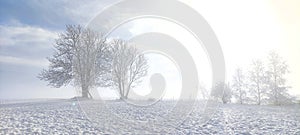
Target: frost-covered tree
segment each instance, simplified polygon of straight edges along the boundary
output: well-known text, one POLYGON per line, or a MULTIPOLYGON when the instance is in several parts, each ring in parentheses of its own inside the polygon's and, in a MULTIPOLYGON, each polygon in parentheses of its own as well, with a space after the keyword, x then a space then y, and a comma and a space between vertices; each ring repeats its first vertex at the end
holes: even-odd
POLYGON ((264 99, 265 101, 267 95, 266 78, 266 71, 263 62, 260 60, 256 59, 252 61, 252 64, 249 72, 249 76, 250 86, 249 84, 251 94, 254 98, 254 99, 259 106, 261 104, 264 99))
POLYGON ((119 90, 120 98, 123 99, 127 99, 129 93, 131 89, 137 85, 144 76, 146 76, 148 67, 146 58, 135 47, 129 45, 124 41, 120 39, 116 39, 112 41, 111 40, 112 51, 113 53, 112 74, 111 84, 119 90))
POLYGON ((232 95, 231 90, 229 86, 230 85, 228 85, 223 82, 218 82, 220 83, 215 84, 213 88, 212 87, 211 96, 214 98, 218 100, 222 100, 222 101, 224 104, 232 102, 231 101, 232 95))
POLYGON ((289 71, 288 72, 288 67, 285 61, 279 55, 279 54, 273 51, 269 53, 268 61, 269 59, 267 75, 268 79, 268 86, 270 90, 269 95, 269 97, 272 103, 276 105, 279 105, 284 103, 288 101, 290 96, 288 95, 287 91, 289 87, 289 86, 286 85, 286 81, 285 76, 289 71))
POLYGON ((205 99, 209 99, 209 95, 210 97, 209 92, 210 92, 206 87, 204 83, 200 83, 199 86, 200 93, 198 94, 201 95, 197 98, 202 99, 200 98, 205 99))
POLYGON ((66 25, 66 31, 60 34, 54 45, 55 52, 53 56, 48 58, 50 64, 48 69, 44 69, 39 75, 38 77, 42 80, 49 82, 49 85, 56 87, 60 87, 71 83, 77 86, 81 87, 82 97, 88 98, 90 94, 89 90, 95 86, 104 84, 106 82, 101 80, 103 75, 107 74, 110 67, 109 64, 110 53, 108 53, 109 48, 106 43, 106 39, 100 34, 89 29, 86 29, 79 25, 78 26, 72 25, 66 25))
POLYGON ((237 68, 233 77, 232 92, 233 96, 237 99, 240 104, 244 104, 247 100, 247 88, 246 77, 243 72, 241 68, 237 68))

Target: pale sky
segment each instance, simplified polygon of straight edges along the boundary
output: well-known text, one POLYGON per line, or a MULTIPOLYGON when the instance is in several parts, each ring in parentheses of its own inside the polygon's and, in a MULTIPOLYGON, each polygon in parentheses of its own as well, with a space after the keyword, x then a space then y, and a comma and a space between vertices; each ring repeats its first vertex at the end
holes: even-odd
POLYGON ((209 1, 199 0, 190 0, 186 2, 204 16, 216 33, 224 52, 227 69, 227 78, 229 81, 233 72, 236 67, 242 67, 246 69, 252 59, 257 58, 264 59, 267 57, 267 53, 271 50, 277 51, 287 62, 291 73, 287 76, 288 84, 293 87, 288 91, 292 94, 300 95, 300 85, 299 81, 300 73, 300 64, 298 59, 300 58, 300 37, 299 39, 300 31, 300 1, 296 0, 289 0, 285 1, 275 0, 259 0, 245 1, 235 0, 223 1, 215 0, 209 1))
MULTIPOLYGON (((66 1, 58 3, 57 2, 25 1, 0 1, 0 8, 0 99, 23 98, 67 98, 72 97, 77 93, 75 89, 71 87, 64 87, 57 89, 46 86, 46 83, 38 80, 35 76, 48 65, 45 57, 52 55, 52 45, 59 32, 64 31, 65 24, 80 24, 85 25, 98 13, 106 6, 113 2, 109 0, 81 2, 66 1), (21 7, 17 5, 26 5, 21 7), (75 6, 79 8, 74 9, 75 6)), ((288 84, 292 87, 289 92, 294 95, 300 95, 300 85, 299 81, 300 73, 300 64, 297 59, 300 58, 300 1, 296 0, 281 1, 279 0, 254 0, 250 1, 230 0, 226 1, 218 0, 182 0, 201 14, 208 22, 216 34, 224 53, 226 65, 227 81, 231 81, 232 74, 236 67, 247 68, 253 58, 266 59, 267 53, 271 50, 277 51, 288 63, 291 73, 287 76, 288 84)), ((211 72, 209 63, 204 51, 195 40, 186 31, 175 24, 158 20, 137 20, 123 27, 133 35, 145 32, 153 31, 168 34, 176 38, 189 49, 197 62, 196 65, 201 68, 198 76, 206 76, 200 81, 208 88, 211 82, 211 72), (150 25, 155 23, 155 27, 150 25)), ((180 82, 180 74, 170 59, 156 55, 149 58, 153 68, 151 71, 156 71, 155 67, 156 63, 166 64, 169 69, 160 69, 168 80, 173 80, 167 83, 167 89, 164 96, 170 98, 178 96, 179 90, 174 90, 181 85, 173 82, 180 82)), ((149 93, 149 85, 145 84, 139 89, 149 93)), ((111 91, 105 94, 106 96, 115 95, 111 91)), ((129 34, 120 33, 119 37, 127 36, 129 34)), ((114 35, 118 35, 117 31, 114 35)))

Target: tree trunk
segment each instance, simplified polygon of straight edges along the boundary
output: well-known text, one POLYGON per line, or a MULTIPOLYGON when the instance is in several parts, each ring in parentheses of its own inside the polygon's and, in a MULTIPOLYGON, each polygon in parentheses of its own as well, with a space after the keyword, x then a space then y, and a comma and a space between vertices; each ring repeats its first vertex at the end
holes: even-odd
POLYGON ((128 98, 124 95, 120 95, 120 99, 123 100, 128 98))
POLYGON ((93 98, 90 92, 88 90, 88 94, 90 97, 90 99, 94 99, 93 98))
POLYGON ((82 86, 82 97, 84 98, 88 98, 88 93, 89 95, 88 88, 89 87, 84 86, 82 86))
POLYGON ((129 87, 131 86, 129 86, 126 91, 126 95, 125 96, 127 100, 128 96, 130 88, 129 87))
POLYGON ((119 88, 120 100, 124 99, 124 95, 123 90, 121 84, 118 85, 119 88))
POLYGON ((258 96, 258 105, 262 104, 261 103, 261 93, 260 86, 261 85, 257 84, 257 90, 258 94, 257 92, 258 96))

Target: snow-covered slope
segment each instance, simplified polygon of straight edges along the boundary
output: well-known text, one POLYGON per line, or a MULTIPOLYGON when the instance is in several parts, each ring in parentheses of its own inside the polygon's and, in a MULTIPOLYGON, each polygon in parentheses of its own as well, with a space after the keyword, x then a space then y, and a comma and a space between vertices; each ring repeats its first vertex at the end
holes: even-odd
POLYGON ((194 110, 185 110, 192 105, 188 102, 181 103, 179 110, 173 110, 177 102, 171 101, 163 101, 153 105, 144 107, 129 105, 121 101, 106 101, 105 103, 98 101, 85 100, 80 102, 72 100, 59 100, 56 102, 49 102, 45 101, 41 102, 28 103, 8 104, 0 106, 0 134, 7 134, 11 133, 20 134, 31 134, 35 133, 48 134, 56 134, 60 133, 75 134, 124 134, 128 133, 143 134, 163 133, 176 134, 300 134, 300 105, 290 106, 267 106, 245 105, 220 105, 215 113, 203 114, 204 107, 199 106, 194 110), (209 115, 210 121, 204 121, 204 117, 209 115))

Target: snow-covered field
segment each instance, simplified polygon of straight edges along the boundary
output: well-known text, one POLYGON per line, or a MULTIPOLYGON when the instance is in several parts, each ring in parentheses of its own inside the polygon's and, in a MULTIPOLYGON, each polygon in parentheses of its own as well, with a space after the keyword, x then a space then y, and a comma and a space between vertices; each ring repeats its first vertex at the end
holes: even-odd
POLYGON ((54 101, 49 101, 1 104, 0 109, 0 134, 7 134, 11 133, 20 134, 57 134, 61 133, 70 134, 124 134, 128 133, 141 134, 154 134, 158 133, 167 134, 165 133, 174 134, 296 134, 300 134, 300 105, 286 106, 267 106, 245 105, 238 105, 230 104, 217 106, 215 113, 206 110, 214 110, 214 106, 205 108, 202 103, 198 103, 194 109, 189 108, 193 105, 189 102, 185 102, 179 103, 178 109, 174 109, 177 102, 171 101, 161 101, 156 104, 144 107, 132 105, 119 101, 107 101, 103 102, 86 100, 87 101, 65 100, 58 100, 54 101))

